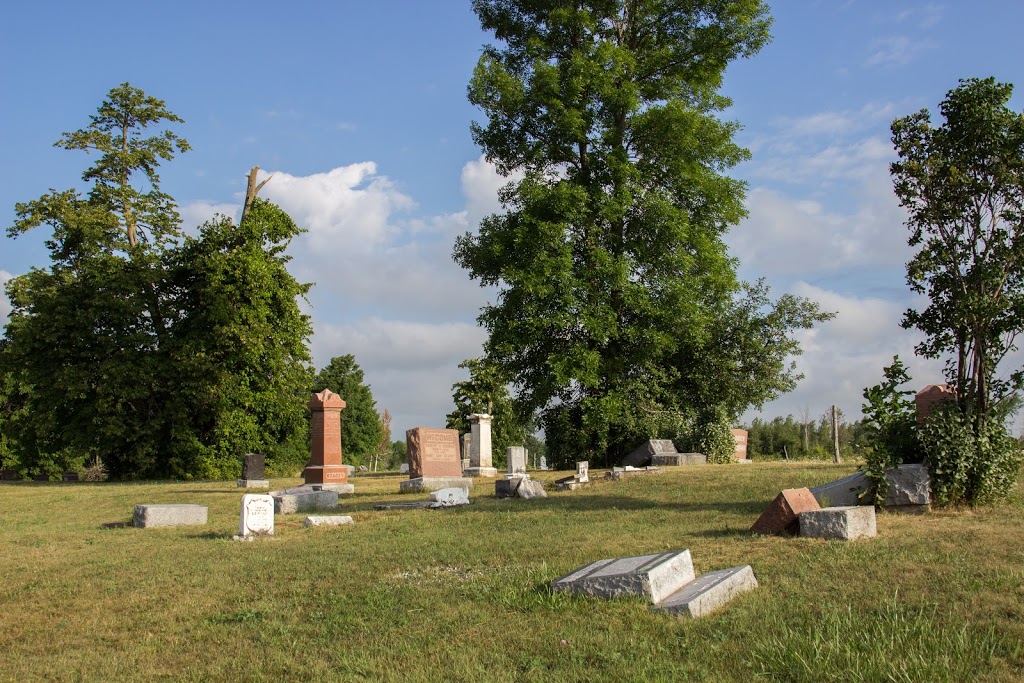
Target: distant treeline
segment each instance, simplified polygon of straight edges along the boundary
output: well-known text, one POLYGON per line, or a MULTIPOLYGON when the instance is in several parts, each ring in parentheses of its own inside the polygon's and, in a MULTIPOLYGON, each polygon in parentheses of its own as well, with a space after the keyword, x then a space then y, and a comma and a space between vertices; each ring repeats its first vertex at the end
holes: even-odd
MULTIPOLYGON (((817 418, 805 416, 801 419, 791 415, 765 420, 757 418, 743 428, 748 430, 748 455, 754 459, 832 459, 834 451, 830 411, 817 418)), ((862 421, 845 422, 840 410, 839 428, 840 453, 842 457, 862 457, 866 447, 865 430, 862 421)))

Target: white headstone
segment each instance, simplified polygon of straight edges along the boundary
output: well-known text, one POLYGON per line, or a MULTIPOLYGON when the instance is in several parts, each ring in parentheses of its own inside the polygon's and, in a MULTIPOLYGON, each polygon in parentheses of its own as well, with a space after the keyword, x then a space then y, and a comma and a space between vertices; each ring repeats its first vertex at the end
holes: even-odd
POLYGON ((541 456, 540 461, 540 469, 543 470, 547 470, 548 468, 546 458, 545 456, 541 456))
POLYGON ((518 474, 525 473, 527 468, 527 451, 525 447, 521 446, 510 446, 506 448, 507 470, 508 474, 518 474))
POLYGON ((268 495, 248 494, 242 497, 241 507, 240 532, 240 537, 259 536, 272 536, 274 528, 274 498, 268 495))
POLYGON ((409 471, 409 467, 408 463, 403 463, 400 465, 399 472, 402 474, 407 474, 409 471))
POLYGON ((471 435, 470 468, 492 468, 492 450, 491 427, 492 416, 485 414, 473 414, 469 416, 471 424, 471 435))
POLYGON ((444 506, 464 505, 469 503, 468 492, 468 488, 454 487, 450 487, 437 490, 430 493, 431 498, 436 502, 444 506))
POLYGON ((576 477, 577 481, 582 483, 589 482, 589 461, 576 462, 576 477))

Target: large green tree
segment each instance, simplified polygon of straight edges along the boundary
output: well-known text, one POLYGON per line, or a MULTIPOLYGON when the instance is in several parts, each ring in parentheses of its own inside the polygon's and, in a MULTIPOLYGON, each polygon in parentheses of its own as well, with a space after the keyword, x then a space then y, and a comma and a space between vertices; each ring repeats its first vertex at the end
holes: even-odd
POLYGON ((54 191, 16 207, 17 220, 8 232, 13 238, 41 227, 49 228, 50 263, 6 283, 13 309, 0 348, 0 369, 4 374, 0 413, 6 438, 4 458, 26 474, 54 473, 100 458, 113 478, 237 477, 241 455, 250 450, 266 451, 271 462, 300 459, 306 451, 304 410, 311 373, 306 343, 311 327, 295 301, 309 289, 289 277, 283 250, 299 230, 281 209, 256 199, 239 227, 222 217, 203 225, 198 237, 183 240, 173 199, 159 188, 158 166, 189 146, 165 127, 181 121, 162 102, 125 83, 111 90, 86 128, 63 136, 57 146, 98 153, 96 161, 82 176, 91 187, 84 198, 76 190, 54 191))
POLYGON ((1017 347, 1016 339, 1024 330, 1024 115, 1008 108, 1013 86, 988 78, 961 80, 940 105, 941 125, 933 126, 927 108, 892 122, 892 137, 899 159, 890 166, 895 191, 906 211, 910 246, 918 250, 907 265, 907 282, 913 292, 923 295, 927 305, 906 311, 902 326, 919 330, 925 335, 915 353, 928 358, 947 358, 946 377, 956 392, 955 415, 947 405, 944 417, 921 432, 922 444, 935 474, 943 474, 933 488, 948 502, 979 502, 1000 497, 1013 485, 1020 456, 1001 422, 1024 386, 1024 368, 1005 366, 1004 362, 1017 347))
POLYGON ((527 435, 527 425, 530 421, 519 414, 515 403, 510 396, 506 383, 498 373, 497 368, 483 359, 467 359, 458 366, 469 371, 469 379, 452 385, 455 409, 446 416, 446 427, 464 434, 471 430, 470 414, 492 414, 492 447, 495 466, 504 466, 507 446, 523 446, 527 435))
POLYGON ((369 464, 381 441, 382 425, 370 387, 365 382, 363 371, 351 354, 335 357, 316 376, 312 390, 318 392, 326 388, 337 394, 347 403, 342 413, 342 445, 345 462, 349 464, 369 464))
POLYGON ((791 387, 795 377, 785 357, 797 350, 790 331, 823 318, 813 303, 789 297, 772 304, 761 286, 746 294, 722 239, 726 230, 744 216, 744 185, 723 172, 749 155, 732 141, 737 125, 718 118, 729 101, 718 92, 729 61, 756 53, 769 39, 767 8, 757 0, 611 0, 600 2, 477 0, 472 4, 482 23, 501 43, 485 48, 469 86, 469 99, 487 115, 486 124, 473 124, 473 138, 502 175, 522 175, 502 191, 504 212, 484 219, 477 233, 458 238, 454 258, 485 286, 498 286, 497 301, 483 310, 479 320, 488 329, 487 357, 516 387, 524 412, 540 411, 552 462, 587 457, 600 463, 619 456, 653 433, 733 420, 748 403, 760 403, 791 387), (720 384, 700 376, 703 363, 712 363, 720 384))

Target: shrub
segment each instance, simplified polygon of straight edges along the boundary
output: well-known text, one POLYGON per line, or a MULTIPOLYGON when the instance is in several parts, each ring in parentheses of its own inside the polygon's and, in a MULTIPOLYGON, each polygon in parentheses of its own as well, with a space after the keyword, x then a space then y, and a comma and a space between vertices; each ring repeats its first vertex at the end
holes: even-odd
POLYGON ((864 390, 863 395, 867 403, 862 405, 865 440, 870 447, 866 453, 863 470, 871 483, 876 505, 884 500, 887 490, 886 470, 906 462, 918 462, 922 459, 916 432, 916 409, 910 397, 912 391, 899 389, 911 380, 899 356, 894 356, 892 364, 884 369, 884 379, 882 383, 864 390))
POLYGON ((736 445, 731 430, 731 424, 724 416, 718 415, 706 419, 699 423, 693 433, 693 442, 694 450, 707 456, 707 463, 730 463, 734 461, 736 445))
POLYGON ((971 417, 962 413, 955 405, 947 405, 933 412, 926 425, 920 430, 919 438, 930 468, 932 493, 936 502, 947 505, 991 503, 1005 497, 1015 484, 1022 460, 1021 446, 998 421, 989 421, 982 424, 977 434, 971 417))

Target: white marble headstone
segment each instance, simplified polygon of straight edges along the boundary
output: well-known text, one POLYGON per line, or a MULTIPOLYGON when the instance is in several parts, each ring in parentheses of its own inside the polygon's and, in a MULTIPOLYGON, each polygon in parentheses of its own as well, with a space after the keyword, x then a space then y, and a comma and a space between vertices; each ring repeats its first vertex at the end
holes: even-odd
POLYGON ((274 498, 268 495, 247 494, 243 496, 241 504, 240 537, 259 536, 272 536, 274 528, 274 498))
POLYGON ((582 483, 589 482, 589 461, 576 462, 576 480, 582 483))

